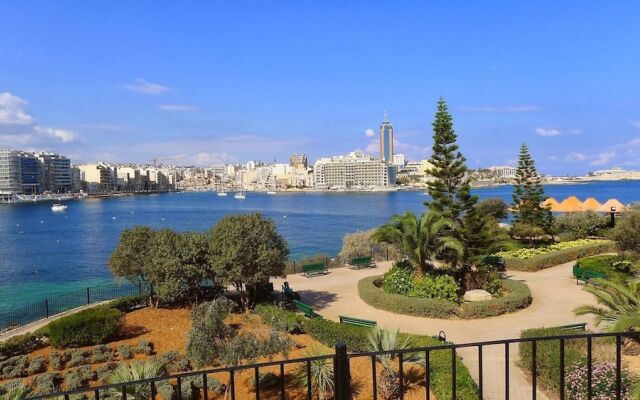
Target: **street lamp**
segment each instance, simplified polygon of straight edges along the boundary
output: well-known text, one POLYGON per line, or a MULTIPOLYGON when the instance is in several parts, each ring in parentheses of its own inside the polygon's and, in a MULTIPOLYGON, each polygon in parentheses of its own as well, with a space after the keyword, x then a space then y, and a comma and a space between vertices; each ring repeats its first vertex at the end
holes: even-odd
POLYGON ((611 228, 614 228, 615 226, 615 221, 616 207, 612 206, 610 209, 610 224, 611 228))

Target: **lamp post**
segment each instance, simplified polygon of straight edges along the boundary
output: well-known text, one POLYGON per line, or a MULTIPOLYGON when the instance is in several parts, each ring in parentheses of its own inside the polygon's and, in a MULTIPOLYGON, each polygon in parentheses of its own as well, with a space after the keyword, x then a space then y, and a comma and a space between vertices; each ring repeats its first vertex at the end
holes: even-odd
POLYGON ((614 228, 615 226, 615 221, 616 207, 614 207, 612 206, 610 210, 610 224, 611 228, 614 228))

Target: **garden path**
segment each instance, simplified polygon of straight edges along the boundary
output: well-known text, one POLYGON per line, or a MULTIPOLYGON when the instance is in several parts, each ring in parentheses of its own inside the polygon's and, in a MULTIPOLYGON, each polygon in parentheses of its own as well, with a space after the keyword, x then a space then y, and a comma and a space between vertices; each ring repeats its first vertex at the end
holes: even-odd
MULTIPOLYGON (((340 314, 378 321, 382 327, 423 335, 436 335, 443 330, 451 342, 462 343, 517 338, 524 329, 546 326, 555 326, 586 321, 593 330, 593 320, 587 316, 575 317, 572 310, 583 304, 594 304, 596 300, 572 279, 572 262, 536 272, 507 271, 509 278, 525 282, 532 291, 533 304, 525 310, 490 318, 474 320, 450 320, 416 317, 398 314, 373 308, 359 298, 357 287, 358 281, 366 276, 381 275, 390 268, 391 262, 382 262, 374 269, 353 270, 345 268, 334 269, 327 275, 310 278, 297 274, 288 276, 287 280, 293 289, 301 293, 302 299, 311 305, 326 318, 337 321, 340 314)), ((484 398, 492 400, 505 399, 504 373, 505 369, 504 346, 491 346, 483 349, 484 389, 484 398)), ((510 347, 510 400, 527 400, 532 398, 531 385, 516 364, 518 360, 517 344, 510 347)), ((478 380, 478 358, 476 349, 461 349, 459 353, 475 380, 478 380)), ((538 390, 537 399, 549 399, 544 393, 538 390)), ((278 289, 284 280, 276 280, 275 285, 278 289)))

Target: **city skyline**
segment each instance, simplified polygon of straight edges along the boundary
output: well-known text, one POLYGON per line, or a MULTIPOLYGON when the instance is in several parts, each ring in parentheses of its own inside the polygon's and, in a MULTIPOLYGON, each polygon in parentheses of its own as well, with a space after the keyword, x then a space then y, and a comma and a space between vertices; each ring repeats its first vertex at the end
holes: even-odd
POLYGON ((292 153, 305 153, 311 161, 357 150, 379 155, 378 129, 385 107, 394 126, 394 151, 414 161, 428 158, 431 145, 431 125, 437 99, 442 96, 448 101, 463 152, 471 168, 514 163, 520 142, 528 143, 542 173, 557 175, 576 174, 619 166, 628 169, 640 168, 640 84, 635 77, 640 57, 634 38, 640 35, 635 19, 640 6, 630 0, 605 9, 596 3, 555 4, 550 2, 504 7, 496 3, 451 6, 414 4, 401 8, 382 3, 353 3, 342 7, 292 3, 239 5, 195 3, 186 6, 167 3, 155 8, 148 1, 114 7, 67 2, 47 3, 24 2, 0 4, 0 18, 13 37, 0 40, 0 147, 63 153, 76 161, 147 162, 155 157, 176 164, 242 163, 253 159, 286 161, 292 153), (381 51, 383 62, 375 62, 381 51))

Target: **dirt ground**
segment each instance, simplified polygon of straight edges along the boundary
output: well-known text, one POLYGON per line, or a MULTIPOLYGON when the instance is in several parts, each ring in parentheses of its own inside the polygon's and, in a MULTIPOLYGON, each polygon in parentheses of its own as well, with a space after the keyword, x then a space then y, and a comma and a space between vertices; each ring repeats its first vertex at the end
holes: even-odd
MULTIPOLYGON (((187 335, 191 327, 190 310, 185 308, 167 309, 144 308, 124 315, 119 338, 106 345, 114 349, 123 344, 137 345, 141 339, 153 343, 154 354, 160 354, 172 350, 185 354, 187 335)), ((371 360, 367 358, 356 358, 351 360, 351 371, 353 388, 359 399, 371 399, 373 393, 371 360)), ((306 368, 304 363, 285 364, 284 372, 285 394, 287 399, 307 399, 306 388, 302 385, 298 377, 300 370, 306 368)), ((424 372, 420 367, 407 365, 404 368, 407 390, 405 396, 407 400, 425 399, 424 372)), ((236 393, 236 399, 255 399, 256 395, 253 386, 255 371, 251 369, 236 372, 234 377, 236 393)), ((267 331, 268 327, 255 315, 232 314, 227 322, 240 331, 267 331)), ((289 360, 303 358, 311 346, 322 346, 330 355, 334 349, 323 346, 308 335, 291 335, 295 345, 287 356, 289 360)), ((260 390, 260 399, 280 399, 280 386, 260 390)), ((42 356, 48 358, 51 352, 56 350, 49 346, 30 353, 29 357, 42 356)), ((280 377, 280 366, 260 368, 260 373, 272 373, 280 377)), ((229 373, 209 375, 229 385, 229 373)), ((266 358, 257 360, 256 362, 278 361, 285 359, 281 354, 270 359, 266 358)), ((144 360, 150 356, 136 354, 135 360, 144 360)), ((381 364, 377 363, 376 367, 378 379, 382 370, 381 364)), ((209 394, 209 398, 221 398, 225 395, 209 394)), ((99 385, 99 381, 92 381, 89 386, 94 387, 99 385)), ((102 364, 93 364, 91 368, 96 369, 102 364)), ((63 375, 70 368, 57 372, 63 375)), ((94 346, 82 348, 82 350, 91 350, 94 346)), ((25 378, 25 382, 30 382, 33 377, 25 378)), ((113 362, 123 362, 117 359, 113 362)))

